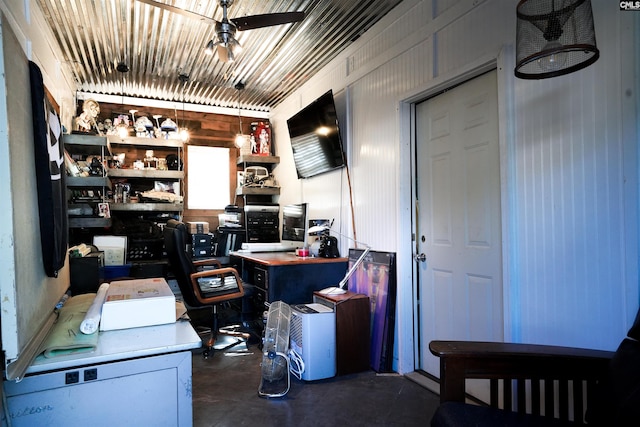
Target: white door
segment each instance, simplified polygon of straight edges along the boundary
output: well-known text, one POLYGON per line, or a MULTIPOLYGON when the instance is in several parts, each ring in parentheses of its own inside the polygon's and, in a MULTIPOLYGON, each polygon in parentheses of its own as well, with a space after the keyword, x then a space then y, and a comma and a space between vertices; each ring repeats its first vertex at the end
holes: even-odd
POLYGON ((423 262, 416 258, 418 277, 419 305, 419 368, 439 378, 439 360, 429 352, 428 345, 431 340, 470 340, 503 341, 500 192, 497 95, 496 71, 492 71, 421 103, 416 106, 417 206, 417 254, 425 254, 423 262))

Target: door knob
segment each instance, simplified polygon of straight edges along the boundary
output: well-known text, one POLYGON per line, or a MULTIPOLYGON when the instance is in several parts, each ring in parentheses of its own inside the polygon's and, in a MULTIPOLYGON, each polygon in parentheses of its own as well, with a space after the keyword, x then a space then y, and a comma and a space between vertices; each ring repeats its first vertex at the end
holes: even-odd
POLYGON ((426 255, 423 253, 418 254, 414 255, 414 258, 416 262, 425 262, 426 260, 426 255))

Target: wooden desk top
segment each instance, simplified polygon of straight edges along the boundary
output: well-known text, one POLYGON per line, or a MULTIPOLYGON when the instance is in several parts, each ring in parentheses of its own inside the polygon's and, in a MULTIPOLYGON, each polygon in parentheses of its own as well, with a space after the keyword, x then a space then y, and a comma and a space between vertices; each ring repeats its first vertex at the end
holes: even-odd
POLYGON ((237 251, 235 252, 231 252, 230 255, 261 264, 269 266, 278 266, 296 264, 315 264, 330 263, 347 262, 349 258, 334 258, 312 257, 297 257, 294 252, 243 252, 237 251))

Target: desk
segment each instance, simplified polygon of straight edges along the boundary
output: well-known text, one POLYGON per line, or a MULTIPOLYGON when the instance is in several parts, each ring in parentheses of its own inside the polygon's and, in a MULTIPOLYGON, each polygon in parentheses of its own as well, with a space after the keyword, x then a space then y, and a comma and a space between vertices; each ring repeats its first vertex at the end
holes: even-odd
POLYGON ((49 359, 39 356, 27 370, 25 378, 21 382, 5 381, 3 385, 12 426, 57 425, 75 425, 108 426, 120 425, 161 426, 192 426, 192 394, 191 383, 192 355, 190 350, 201 346, 201 340, 188 321, 179 321, 173 324, 100 332, 97 351, 49 359))
POLYGON ((271 302, 280 300, 289 304, 311 303, 313 299, 313 292, 331 286, 337 285, 345 276, 347 269, 348 258, 341 258, 297 257, 294 253, 284 252, 266 252, 262 253, 232 252, 230 256, 231 265, 241 272, 242 280, 255 286, 258 299, 262 299, 262 302, 271 302))

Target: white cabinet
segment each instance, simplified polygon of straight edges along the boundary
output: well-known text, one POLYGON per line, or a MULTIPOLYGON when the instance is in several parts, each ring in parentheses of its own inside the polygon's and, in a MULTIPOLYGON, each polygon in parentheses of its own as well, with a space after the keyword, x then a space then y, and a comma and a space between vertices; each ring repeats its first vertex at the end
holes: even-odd
POLYGON ((47 360, 40 355, 28 369, 26 375, 20 382, 4 381, 3 386, 7 407, 5 411, 11 419, 12 426, 140 426, 191 426, 193 421, 192 410, 192 350, 201 346, 201 340, 188 321, 179 321, 173 324, 104 332, 100 332, 97 349, 93 352, 75 354, 47 360))

